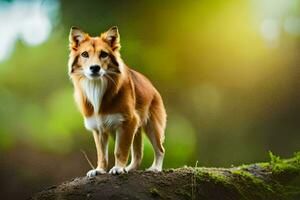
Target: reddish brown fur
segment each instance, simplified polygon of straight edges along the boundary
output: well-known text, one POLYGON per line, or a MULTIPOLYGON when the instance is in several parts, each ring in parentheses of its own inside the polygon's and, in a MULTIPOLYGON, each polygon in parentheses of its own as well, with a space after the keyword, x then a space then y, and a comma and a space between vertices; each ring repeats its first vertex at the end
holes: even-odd
MULTIPOLYGON (((110 74, 116 84, 109 80, 107 88, 102 100, 98 114, 105 115, 119 113, 125 118, 120 128, 121 132, 118 146, 115 152, 115 160, 116 166, 125 167, 128 159, 129 149, 133 142, 133 151, 138 160, 142 157, 140 129, 143 127, 154 146, 155 152, 164 153, 164 149, 162 145, 164 137, 164 132, 166 121, 166 114, 160 94, 146 77, 123 64, 119 52, 120 46, 119 41, 119 37, 112 36, 110 31, 105 32, 99 37, 90 37, 88 34, 84 33, 82 38, 73 34, 71 30, 70 39, 70 61, 69 59, 70 74, 75 90, 77 104, 81 112, 84 117, 89 117, 95 114, 94 108, 85 95, 80 84, 81 80, 87 78, 82 74, 77 72, 84 67, 84 60, 80 55, 84 50, 91 54, 91 59, 96 59, 97 53, 103 50, 110 53, 111 57, 99 62, 104 69, 108 69, 110 66, 114 67, 118 70, 113 61, 119 62, 115 64, 123 65, 123 71, 119 74, 110 74), (137 134, 135 138, 136 131, 137 134)), ((98 155, 98 167, 102 168, 106 168, 107 164, 105 160, 103 162, 103 151, 101 154, 101 145, 96 136, 100 133, 94 134, 98 155)))

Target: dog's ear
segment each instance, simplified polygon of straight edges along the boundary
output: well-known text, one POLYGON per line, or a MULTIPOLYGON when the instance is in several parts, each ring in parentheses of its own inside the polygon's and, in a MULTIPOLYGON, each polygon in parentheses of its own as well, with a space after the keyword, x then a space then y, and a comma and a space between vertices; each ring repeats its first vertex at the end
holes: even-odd
POLYGON ((69 36, 70 48, 76 50, 77 48, 80 44, 81 43, 88 38, 88 34, 84 32, 78 28, 73 26, 72 28, 71 26, 71 28, 69 36))
POLYGON ((121 48, 120 41, 120 37, 119 32, 117 26, 114 26, 112 27, 107 31, 101 35, 102 39, 111 47, 113 51, 117 51, 121 48))

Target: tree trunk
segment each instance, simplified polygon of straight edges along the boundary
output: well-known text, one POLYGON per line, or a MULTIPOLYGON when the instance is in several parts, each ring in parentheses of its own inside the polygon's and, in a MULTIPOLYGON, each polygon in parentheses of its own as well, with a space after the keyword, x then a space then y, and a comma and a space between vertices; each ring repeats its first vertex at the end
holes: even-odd
POLYGON ((261 163, 239 166, 241 167, 223 168, 197 168, 187 167, 176 169, 171 169, 158 173, 139 171, 131 172, 127 174, 117 175, 104 174, 93 178, 81 177, 64 183, 58 186, 54 186, 34 195, 31 199, 41 199, 45 200, 50 199, 67 199, 74 200, 81 199, 114 200, 127 199, 131 200, 138 199, 201 199, 205 200, 210 199, 234 200, 232 199, 265 200, 300 199, 300 152, 290 159, 283 160, 271 154, 271 161, 267 163, 261 163))

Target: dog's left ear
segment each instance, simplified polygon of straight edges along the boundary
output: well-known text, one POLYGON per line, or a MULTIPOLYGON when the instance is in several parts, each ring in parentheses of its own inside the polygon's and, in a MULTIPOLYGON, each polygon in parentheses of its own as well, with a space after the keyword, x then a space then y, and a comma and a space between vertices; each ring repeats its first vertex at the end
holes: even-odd
POLYGON ((84 32, 78 28, 73 26, 70 31, 69 37, 70 47, 71 48, 75 50, 77 49, 77 48, 80 44, 81 43, 88 38, 88 34, 84 32))
POLYGON ((101 35, 102 39, 111 47, 113 51, 116 51, 120 49, 121 48, 120 41, 120 37, 119 32, 117 26, 114 26, 112 27, 107 31, 101 35))

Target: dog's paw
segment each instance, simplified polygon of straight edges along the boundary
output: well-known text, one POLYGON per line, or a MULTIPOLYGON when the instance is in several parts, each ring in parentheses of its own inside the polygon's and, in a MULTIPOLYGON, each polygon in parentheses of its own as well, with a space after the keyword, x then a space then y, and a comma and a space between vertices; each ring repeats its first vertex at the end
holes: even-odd
POLYGON ((99 168, 95 169, 93 169, 87 172, 86 176, 89 177, 94 177, 98 175, 100 175, 105 173, 107 172, 103 169, 99 168))
POLYGON ((161 172, 162 170, 162 169, 156 166, 151 166, 150 168, 146 169, 146 171, 153 172, 158 173, 156 172, 161 172))
POLYGON ((119 174, 127 173, 126 169, 123 167, 114 166, 114 167, 110 169, 109 173, 114 175, 119 174))

